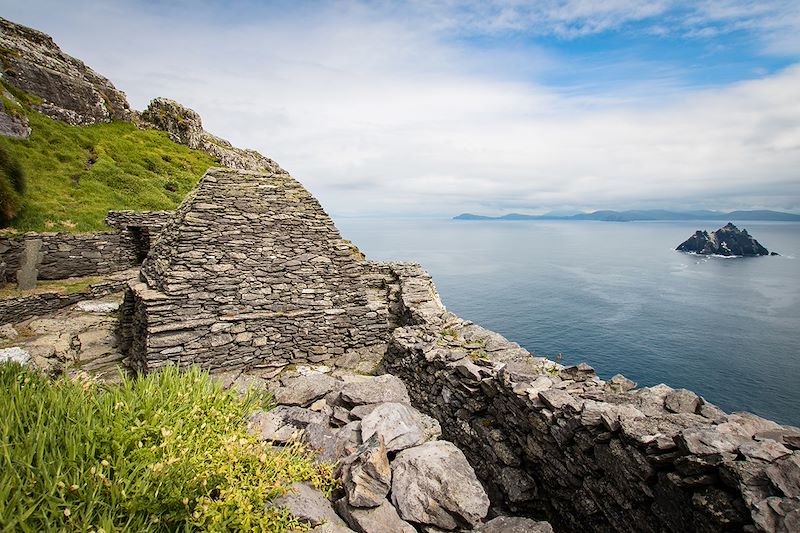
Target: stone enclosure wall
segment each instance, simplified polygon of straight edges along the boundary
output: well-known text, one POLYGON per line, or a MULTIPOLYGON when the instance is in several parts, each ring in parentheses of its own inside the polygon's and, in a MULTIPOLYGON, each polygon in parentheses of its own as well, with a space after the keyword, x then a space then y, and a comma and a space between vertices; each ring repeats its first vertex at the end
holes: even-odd
POLYGON ((184 202, 164 229, 142 267, 142 281, 132 280, 124 308, 123 339, 135 366, 143 372, 175 361, 183 365, 196 364, 209 369, 278 367, 297 362, 320 362, 350 351, 384 344, 389 336, 389 321, 386 298, 370 302, 368 287, 371 273, 359 251, 341 237, 330 219, 310 193, 286 173, 266 173, 228 169, 211 169, 184 202))
POLYGON ((703 532, 732 531, 800 531, 800 431, 745 413, 727 415, 692 392, 661 386, 640 389, 620 375, 604 382, 586 365, 567 367, 536 357, 498 335, 448 313, 440 303, 429 277, 417 265, 387 265, 399 284, 399 311, 405 326, 395 330, 384 359, 385 368, 405 381, 414 405, 440 422, 444 437, 460 446, 487 488, 495 508, 549 520, 557 531, 703 532))
POLYGON ((125 270, 141 264, 149 250, 150 244, 172 212, 151 212, 111 211, 105 221, 117 231, 86 234, 54 233, 28 233, 22 236, 0 239, 0 262, 5 265, 0 284, 17 282, 18 271, 24 266, 26 270, 35 271, 34 279, 45 280, 58 280, 66 278, 108 274, 125 270))

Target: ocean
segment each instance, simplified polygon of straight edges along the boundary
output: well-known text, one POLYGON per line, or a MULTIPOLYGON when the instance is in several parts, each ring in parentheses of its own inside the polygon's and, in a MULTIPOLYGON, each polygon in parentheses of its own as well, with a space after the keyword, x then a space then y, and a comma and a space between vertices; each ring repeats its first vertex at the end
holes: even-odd
POLYGON ((800 223, 750 222, 738 224, 779 257, 739 258, 704 257, 675 252, 674 248, 698 229, 715 230, 729 221, 607 222, 583 221, 457 221, 442 219, 337 218, 336 223, 344 238, 352 240, 370 259, 416 261, 431 274, 446 307, 457 315, 500 333, 538 355, 560 357, 563 364, 589 363, 604 380, 620 372, 643 387, 661 383, 694 391, 728 412, 749 411, 785 424, 800 426, 800 223))

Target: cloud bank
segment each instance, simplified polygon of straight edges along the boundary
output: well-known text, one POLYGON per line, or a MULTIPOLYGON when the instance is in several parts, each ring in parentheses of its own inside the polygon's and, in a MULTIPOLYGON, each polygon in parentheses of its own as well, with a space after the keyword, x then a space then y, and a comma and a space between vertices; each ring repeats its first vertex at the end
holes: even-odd
POLYGON ((237 2, 107 2, 99 5, 77 0, 66 9, 62 3, 34 2, 4 7, 4 16, 49 32, 65 49, 111 79, 140 110, 154 96, 169 96, 199 111, 208 130, 273 158, 311 189, 329 211, 339 215, 454 214, 465 211, 493 214, 573 209, 656 207, 800 209, 800 14, 794 2, 671 2, 566 0, 549 2, 411 2, 407 4, 350 2, 326 4, 237 2), (713 59, 745 54, 759 59, 742 65, 737 79, 702 80, 703 69, 713 70, 713 59), (688 46, 698 57, 636 53, 640 43, 688 46), (627 46, 596 52, 574 48, 623 35, 627 46), (698 68, 702 53, 719 54, 698 68), (717 45, 730 48, 724 54, 712 49, 717 45), (743 34, 750 48, 741 51, 743 34))

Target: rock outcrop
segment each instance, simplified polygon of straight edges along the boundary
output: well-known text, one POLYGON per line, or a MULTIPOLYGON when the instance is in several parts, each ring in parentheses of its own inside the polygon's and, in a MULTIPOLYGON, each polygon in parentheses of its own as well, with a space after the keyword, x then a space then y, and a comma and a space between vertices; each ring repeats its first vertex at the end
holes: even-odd
POLYGON ((247 150, 234 147, 226 140, 204 131, 200 115, 193 110, 167 98, 156 98, 150 102, 149 106, 141 115, 140 125, 153 127, 167 132, 173 141, 193 149, 197 149, 205 152, 216 158, 222 166, 229 168, 283 174, 287 174, 276 162, 253 150, 247 150))
POLYGON ((739 230, 734 224, 730 222, 723 227, 711 233, 699 230, 692 236, 678 246, 675 250, 705 255, 736 256, 761 256, 769 254, 768 250, 752 237, 748 233, 745 229, 739 230))
POLYGON ((22 107, 13 95, 3 87, 0 91, 2 98, 0 98, 0 136, 10 137, 20 139, 26 139, 30 136, 31 132, 28 119, 24 112, 22 107))
POLYGON ((130 120, 131 112, 125 95, 114 87, 109 80, 98 74, 79 60, 62 52, 50 36, 36 30, 0 18, 0 57, 3 81, 38 98, 40 102, 33 104, 34 109, 50 117, 75 125, 84 125, 115 120, 130 120))

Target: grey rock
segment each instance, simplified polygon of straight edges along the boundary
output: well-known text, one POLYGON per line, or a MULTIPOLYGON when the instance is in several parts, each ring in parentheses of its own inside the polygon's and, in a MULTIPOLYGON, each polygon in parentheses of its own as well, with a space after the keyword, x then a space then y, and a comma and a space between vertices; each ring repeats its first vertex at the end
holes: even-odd
POLYGON ((792 455, 776 460, 766 471, 767 476, 775 487, 776 487, 786 496, 792 498, 800 498, 800 452, 794 452, 792 455))
POLYGON ((580 410, 580 406, 577 400, 567 392, 557 389, 548 389, 540 392, 538 394, 540 400, 551 409, 561 409, 565 406, 569 406, 576 411, 580 410))
POLYGON ((754 439, 761 440, 772 439, 792 449, 800 449, 800 428, 789 426, 784 426, 783 428, 760 431, 754 435, 754 439))
POLYGON ((348 504, 345 497, 336 502, 335 507, 340 516, 346 521, 349 526, 359 533, 416 533, 416 529, 407 522, 403 521, 388 500, 384 499, 377 506, 369 508, 358 508, 348 504))
POLYGON ((347 383, 343 387, 341 391, 341 398, 345 401, 352 405, 362 405, 388 402, 411 403, 404 383, 398 378, 389 374, 385 374, 380 376, 370 378, 364 381, 347 383))
POLYGON ((315 533, 357 533, 348 527, 326 523, 316 527, 309 531, 315 533))
POLYGON ((266 507, 285 507, 299 520, 312 526, 318 526, 325 523, 337 526, 346 526, 341 518, 336 514, 330 501, 318 490, 305 483, 296 482, 289 486, 287 494, 268 503, 266 507))
POLYGON ((326 374, 318 373, 314 373, 306 375, 301 375, 286 381, 285 385, 272 390, 276 402, 281 405, 291 405, 295 406, 306 407, 313 403, 317 399, 321 398, 336 388, 339 382, 326 374))
POLYGON ((636 388, 636 383, 631 380, 620 374, 616 374, 611 378, 607 381, 605 387, 610 390, 617 392, 625 392, 636 388))
POLYGON ((389 452, 397 451, 421 444, 426 441, 435 438, 441 434, 441 429, 437 421, 421 413, 412 407, 401 403, 388 402, 380 404, 368 415, 363 418, 361 424, 362 438, 366 441, 376 434, 380 435, 383 439, 389 452))
POLYGON ((311 423, 326 424, 327 418, 324 414, 299 407, 289 406, 279 406, 269 411, 260 410, 251 414, 248 420, 248 432, 265 441, 286 442, 300 437, 302 431, 311 423))
POLYGON ((774 460, 792 453, 788 448, 773 440, 768 440, 764 441, 756 441, 743 444, 739 447, 739 452, 751 459, 757 459, 770 462, 774 460))
POLYGON ((428 524, 451 530, 457 527, 475 527, 488 511, 490 501, 462 452, 452 443, 445 441, 432 441, 413 448, 401 451, 393 461, 392 500, 402 519, 421 524, 428 524))
POLYGON ((564 379, 568 379, 576 381, 584 381, 594 376, 595 374, 594 368, 587 364, 582 362, 580 364, 563 368, 559 371, 559 375, 564 379))
POLYGON ((350 506, 363 508, 368 507, 377 507, 384 501, 391 487, 391 479, 392 473, 382 435, 374 434, 363 443, 353 454, 342 461, 341 470, 341 476, 347 500, 350 506))
POLYGON ((701 401, 698 395, 685 389, 678 389, 671 391, 665 396, 664 405, 667 410, 676 413, 695 413, 701 401))
POLYGON ((41 250, 42 246, 42 239, 25 239, 20 258, 20 267, 16 274, 18 290, 30 290, 35 288, 37 284, 38 272, 38 268, 42 258, 41 250))
POLYGON ((522 517, 500 516, 487 522, 476 530, 479 533, 553 533, 553 529, 549 523, 545 521, 537 521, 522 517))

